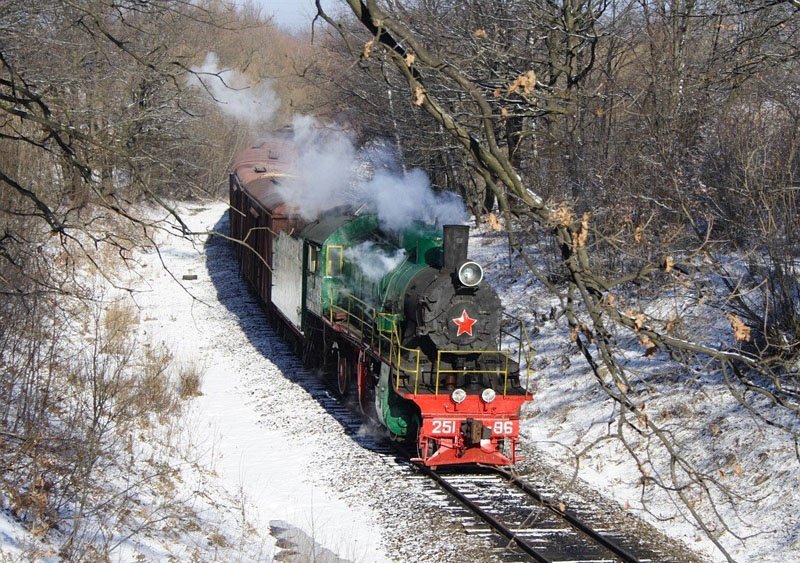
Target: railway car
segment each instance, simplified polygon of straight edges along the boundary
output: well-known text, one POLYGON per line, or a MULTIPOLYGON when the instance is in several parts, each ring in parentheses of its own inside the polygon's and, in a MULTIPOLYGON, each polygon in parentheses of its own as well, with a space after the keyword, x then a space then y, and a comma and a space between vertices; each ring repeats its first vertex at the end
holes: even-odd
POLYGON ((272 321, 295 343, 306 364, 327 373, 341 396, 355 399, 365 415, 376 419, 394 438, 416 445, 417 461, 432 467, 459 464, 509 465, 518 461, 519 414, 522 404, 533 397, 520 383, 519 361, 501 349, 501 304, 495 291, 484 281, 482 266, 468 259, 468 227, 459 224, 442 226, 414 223, 398 231, 386 231, 370 209, 332 208, 312 221, 305 220, 281 198, 291 176, 295 154, 290 131, 284 130, 269 140, 255 144, 237 157, 230 175, 231 233, 242 273, 260 299, 272 321))

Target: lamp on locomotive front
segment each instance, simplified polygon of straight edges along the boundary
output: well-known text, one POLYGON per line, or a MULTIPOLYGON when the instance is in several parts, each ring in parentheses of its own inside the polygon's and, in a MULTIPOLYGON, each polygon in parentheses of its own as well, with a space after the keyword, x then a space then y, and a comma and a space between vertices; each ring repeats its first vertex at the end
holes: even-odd
POLYGON ((467 287, 473 287, 479 284, 483 278, 483 270, 481 266, 475 262, 471 261, 467 261, 460 266, 458 270, 458 279, 461 284, 467 287))

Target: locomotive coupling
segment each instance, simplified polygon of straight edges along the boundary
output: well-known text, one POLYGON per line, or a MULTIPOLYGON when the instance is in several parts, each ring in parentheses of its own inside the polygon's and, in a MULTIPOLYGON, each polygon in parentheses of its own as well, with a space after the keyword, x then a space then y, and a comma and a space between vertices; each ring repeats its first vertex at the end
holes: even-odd
POLYGON ((482 440, 490 440, 492 433, 491 428, 483 425, 481 421, 471 418, 467 418, 461 425, 461 434, 467 447, 475 445, 480 445, 482 440))

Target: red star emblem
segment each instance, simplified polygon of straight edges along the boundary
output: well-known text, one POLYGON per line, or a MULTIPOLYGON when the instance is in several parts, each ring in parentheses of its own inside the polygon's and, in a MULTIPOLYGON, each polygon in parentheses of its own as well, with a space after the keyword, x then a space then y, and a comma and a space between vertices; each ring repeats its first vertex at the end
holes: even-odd
POLYGON ((476 323, 476 319, 471 318, 467 312, 464 308, 460 317, 451 320, 458 326, 457 336, 464 334, 468 334, 469 336, 473 336, 472 327, 476 323))

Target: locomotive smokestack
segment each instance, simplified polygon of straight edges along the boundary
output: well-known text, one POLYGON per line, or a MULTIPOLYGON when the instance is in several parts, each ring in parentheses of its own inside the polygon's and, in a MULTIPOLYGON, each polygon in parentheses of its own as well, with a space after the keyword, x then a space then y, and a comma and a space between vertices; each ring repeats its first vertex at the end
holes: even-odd
POLYGON ((460 264, 467 260, 468 246, 469 227, 464 225, 444 225, 444 247, 443 270, 450 272, 455 272, 460 264))

